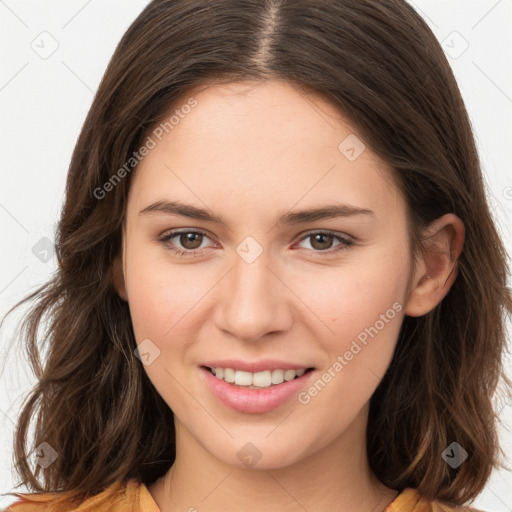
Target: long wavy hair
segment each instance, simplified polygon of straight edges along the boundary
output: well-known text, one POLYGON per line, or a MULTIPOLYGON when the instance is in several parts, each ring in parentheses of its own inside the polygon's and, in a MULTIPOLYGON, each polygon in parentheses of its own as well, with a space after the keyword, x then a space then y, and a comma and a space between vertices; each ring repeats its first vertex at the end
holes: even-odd
POLYGON ((113 263, 120 250, 128 191, 136 167, 133 158, 153 128, 165 120, 193 88, 207 84, 281 79, 325 98, 350 120, 369 148, 394 169, 407 202, 413 256, 422 249, 421 230, 441 215, 452 211, 465 223, 466 235, 457 278, 444 300, 426 316, 404 318, 391 365, 372 397, 367 430, 367 448, 371 468, 381 482, 394 489, 415 488, 425 497, 458 505, 474 498, 482 491, 493 467, 503 466, 497 432, 499 417, 492 400, 500 380, 511 386, 502 368, 506 345, 506 320, 512 311, 512 297, 506 286, 507 257, 488 206, 472 128, 456 80, 438 41, 421 17, 403 0, 154 0, 146 7, 123 36, 107 68, 75 146, 68 173, 65 199, 56 235, 57 270, 52 279, 14 307, 31 304, 20 333, 38 382, 24 402, 15 433, 14 460, 21 484, 36 492, 59 491, 60 498, 80 501, 130 477, 148 485, 167 471, 175 459, 174 415, 149 380, 134 352, 136 345, 127 303, 118 296, 113 285, 113 263), (59 455, 47 468, 28 464, 34 447, 46 441, 59 455), (467 460, 454 470, 440 456, 454 440, 470 454, 467 460), (35 423, 34 435, 29 435, 30 424, 35 423))

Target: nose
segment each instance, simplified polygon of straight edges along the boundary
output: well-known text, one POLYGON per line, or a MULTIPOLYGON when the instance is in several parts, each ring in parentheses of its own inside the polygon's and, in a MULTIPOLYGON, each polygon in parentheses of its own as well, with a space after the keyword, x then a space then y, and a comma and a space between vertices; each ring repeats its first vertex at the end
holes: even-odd
POLYGON ((293 295, 274 269, 270 268, 268 259, 263 254, 250 264, 236 254, 232 270, 225 277, 219 290, 219 301, 215 311, 215 322, 218 328, 241 340, 253 342, 270 333, 284 332, 291 327, 293 320, 291 299, 293 295))

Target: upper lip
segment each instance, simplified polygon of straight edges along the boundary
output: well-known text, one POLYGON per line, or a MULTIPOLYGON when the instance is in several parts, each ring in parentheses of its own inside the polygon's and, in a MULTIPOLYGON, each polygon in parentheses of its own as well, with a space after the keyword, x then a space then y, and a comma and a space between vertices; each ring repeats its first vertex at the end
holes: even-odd
POLYGON ((292 363, 283 361, 266 359, 258 361, 247 361, 231 359, 232 360, 214 360, 203 363, 203 366, 211 368, 231 368, 238 370, 254 373, 268 370, 281 369, 285 370, 292 369, 296 369, 294 370, 313 368, 313 365, 306 365, 299 363, 292 363))

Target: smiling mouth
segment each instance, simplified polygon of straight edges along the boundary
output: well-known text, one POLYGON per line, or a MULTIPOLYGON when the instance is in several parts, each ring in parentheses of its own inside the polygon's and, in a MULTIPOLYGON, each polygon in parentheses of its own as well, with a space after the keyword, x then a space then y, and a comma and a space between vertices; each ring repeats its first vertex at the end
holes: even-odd
POLYGON ((257 372, 250 372, 239 370, 232 368, 222 368, 220 367, 212 368, 205 366, 204 368, 208 370, 217 378, 237 387, 249 389, 263 389, 275 386, 301 377, 305 374, 313 370, 315 368, 299 369, 295 370, 291 369, 286 370, 282 369, 276 369, 257 372))

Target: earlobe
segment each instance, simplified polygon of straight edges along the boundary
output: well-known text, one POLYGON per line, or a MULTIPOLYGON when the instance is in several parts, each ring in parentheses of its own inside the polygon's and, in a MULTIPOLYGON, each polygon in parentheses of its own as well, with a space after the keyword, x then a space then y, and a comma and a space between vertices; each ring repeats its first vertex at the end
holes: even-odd
POLYGON ((464 244, 465 231, 463 222, 454 214, 446 214, 429 225, 424 234, 422 242, 422 249, 413 279, 412 286, 404 313, 410 316, 421 316, 426 314, 437 306, 448 293, 456 278, 458 270, 458 260, 464 244))
POLYGON ((124 275, 122 263, 122 259, 119 257, 117 257, 112 267, 113 281, 113 285, 118 294, 123 300, 128 301, 128 297, 126 291, 124 275))

